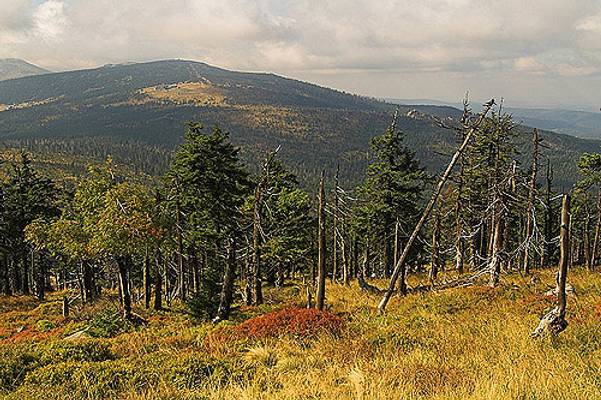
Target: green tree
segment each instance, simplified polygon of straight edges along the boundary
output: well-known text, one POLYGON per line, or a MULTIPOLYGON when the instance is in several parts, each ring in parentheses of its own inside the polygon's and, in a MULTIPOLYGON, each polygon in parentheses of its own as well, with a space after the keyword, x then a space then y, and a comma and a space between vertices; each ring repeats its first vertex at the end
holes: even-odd
MULTIPOLYGON (((223 282, 226 264, 223 260, 228 257, 220 257, 230 241, 236 242, 239 234, 239 222, 241 214, 241 207, 249 190, 248 174, 239 157, 239 149, 232 145, 227 133, 216 127, 209 133, 205 133, 200 123, 189 123, 185 136, 185 141, 176 152, 171 167, 166 176, 170 195, 169 201, 174 219, 179 221, 178 228, 184 242, 179 251, 188 250, 185 258, 190 259, 190 253, 205 254, 205 265, 200 282, 191 304, 195 310, 199 310, 203 317, 212 317, 217 312, 220 291, 232 289, 227 287, 234 282, 223 282)), ((186 282, 185 275, 187 270, 181 269, 181 282, 186 282)), ((186 288, 179 289, 185 293, 186 288)))
POLYGON ((373 162, 368 166, 364 182, 357 190, 359 203, 355 213, 356 217, 355 225, 364 236, 376 238, 373 242, 382 243, 382 251, 385 275, 389 276, 393 268, 394 230, 398 222, 400 232, 410 232, 415 222, 419 209, 423 191, 427 182, 427 175, 420 165, 414 154, 404 143, 404 135, 396 129, 394 122, 387 131, 371 140, 371 147, 374 158, 373 162))
MULTIPOLYGON (((29 293, 31 285, 30 278, 31 248, 25 237, 25 228, 33 221, 39 218, 48 218, 58 213, 57 203, 58 197, 57 189, 52 181, 43 177, 33 168, 30 156, 26 153, 21 153, 19 161, 11 165, 8 171, 6 180, 2 185, 2 245, 5 255, 4 259, 5 277, 12 273, 10 280, 14 290, 24 294, 29 293), (7 256, 12 259, 12 271, 8 270, 7 256)), ((43 290, 37 281, 38 289, 43 290)), ((40 271, 34 271, 37 275, 40 271)))

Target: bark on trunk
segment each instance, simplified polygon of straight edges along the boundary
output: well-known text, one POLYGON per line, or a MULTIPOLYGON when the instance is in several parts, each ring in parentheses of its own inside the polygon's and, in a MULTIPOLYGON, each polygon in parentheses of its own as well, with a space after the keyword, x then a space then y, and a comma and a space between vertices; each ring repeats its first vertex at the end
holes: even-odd
POLYGON ((252 269, 251 273, 249 275, 250 282, 253 292, 253 302, 255 305, 259 305, 263 303, 261 276, 261 237, 260 231, 262 207, 262 185, 260 184, 255 190, 253 224, 253 246, 252 269))
POLYGON ((228 254, 228 261, 224 273, 223 284, 220 298, 220 302, 215 321, 220 321, 228 318, 231 310, 231 306, 233 299, 236 265, 236 242, 234 238, 231 238, 228 254))
POLYGON ((162 284, 161 263, 161 254, 158 246, 155 253, 155 269, 154 284, 155 288, 154 305, 154 309, 158 311, 162 309, 162 284))
POLYGON ((570 256, 570 194, 565 194, 563 198, 562 205, 560 241, 560 258, 559 269, 557 279, 557 289, 558 305, 542 318, 539 324, 531 336, 538 337, 548 334, 555 336, 567 328, 568 324, 565 318, 567 302, 566 293, 566 285, 570 256))
POLYGON ((150 308, 151 296, 151 278, 150 257, 148 249, 146 249, 143 272, 144 299, 145 308, 148 309, 150 308))
POLYGON ((318 224, 318 279, 317 298, 316 305, 319 310, 324 310, 325 300, 326 266, 326 227, 325 220, 326 216, 325 209, 325 172, 322 171, 320 180, 319 195, 318 224))
POLYGON ((332 233, 333 231, 332 254, 332 271, 331 282, 337 282, 338 268, 338 241, 340 236, 338 231, 339 213, 338 183, 339 175, 339 164, 336 171, 334 190, 334 207, 333 222, 333 226, 332 233))
POLYGON ((536 195, 536 183, 538 167, 538 159, 539 133, 537 129, 534 129, 533 138, 533 147, 531 171, 527 209, 527 215, 524 252, 523 265, 523 270, 524 274, 530 274, 530 247, 532 246, 532 242, 534 229, 534 219, 536 195))
POLYGON ((131 310, 131 294, 129 280, 129 276, 130 263, 131 261, 129 256, 122 256, 117 258, 118 273, 119 283, 120 285, 121 301, 123 309, 123 318, 127 320, 131 320, 132 315, 131 310))

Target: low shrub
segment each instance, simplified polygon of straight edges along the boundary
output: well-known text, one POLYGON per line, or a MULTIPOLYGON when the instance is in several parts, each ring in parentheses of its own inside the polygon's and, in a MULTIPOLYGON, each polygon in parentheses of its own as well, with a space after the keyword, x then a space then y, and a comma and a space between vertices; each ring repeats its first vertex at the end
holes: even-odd
POLYGON ((88 333, 92 336, 98 338, 108 338, 113 337, 123 332, 131 330, 132 326, 129 322, 123 319, 119 310, 115 309, 106 309, 95 315, 90 322, 88 333))
POLYGON ((292 335, 302 337, 311 337, 323 332, 334 334, 339 334, 342 330, 344 326, 344 321, 339 317, 327 311, 321 311, 311 308, 311 309, 292 307, 268 313, 248 320, 233 328, 233 331, 238 335, 248 338, 258 338, 277 337, 283 335, 292 335))
POLYGON ((82 361, 96 362, 110 360, 114 358, 114 356, 110 349, 108 344, 99 340, 91 339, 75 342, 59 341, 61 342, 53 342, 43 348, 41 352, 40 362, 44 365, 52 363, 73 361, 74 362, 84 362, 82 361))
POLYGON ((3 348, 0 352, 0 393, 7 393, 18 387, 23 381, 28 373, 39 366, 39 358, 36 354, 21 346, 12 346, 9 348, 3 348))
POLYGON ((56 326, 57 325, 53 322, 48 320, 38 320, 36 324, 36 330, 39 332, 47 332, 55 328, 56 326))
POLYGON ((47 365, 52 364, 70 362, 97 362, 113 359, 113 354, 109 349, 108 345, 97 340, 89 340, 80 342, 54 342, 36 345, 28 344, 22 345, 16 344, 0 348, 0 392, 9 392, 19 387, 30 374, 47 365))

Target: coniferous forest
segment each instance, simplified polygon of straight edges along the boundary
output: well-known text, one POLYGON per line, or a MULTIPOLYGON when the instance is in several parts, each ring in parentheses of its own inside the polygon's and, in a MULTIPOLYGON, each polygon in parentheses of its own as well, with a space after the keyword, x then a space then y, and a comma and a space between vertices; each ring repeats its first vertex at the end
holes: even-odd
POLYGON ((601 103, 601 0, 528 0, 246 1, 176 0, 0 0, 0 400, 601 400, 601 103))
MULTIPOLYGON (((493 99, 475 113, 466 98, 460 120, 436 120, 456 137, 456 146, 445 170, 431 175, 409 147, 397 125, 398 111, 391 115, 389 128, 370 139, 370 161, 359 184, 350 187, 340 184, 340 168, 322 171, 314 188, 303 185, 280 157, 281 145, 267 151, 258 166, 245 163, 227 131, 190 121, 164 175, 154 177, 134 172, 110 158, 90 165, 75 180, 54 180, 38 168, 26 150, 4 163, 1 190, 0 290, 2 294, 0 384, 6 398, 67 398, 205 398, 237 398, 262 395, 271 398, 307 398, 311 396, 385 398, 395 391, 412 397, 463 396, 478 398, 508 398, 517 394, 546 398, 542 388, 525 384, 546 377, 540 367, 594 371, 596 346, 597 278, 601 224, 601 154, 583 154, 577 162, 579 178, 570 190, 557 190, 546 144, 536 129, 531 130, 530 164, 519 163, 514 139, 516 124, 493 99), (382 376, 375 381, 373 359, 382 364, 382 376), (486 387, 494 377, 511 386, 486 387), (317 370, 336 383, 311 375, 317 370), (528 380, 515 376, 530 368, 528 380), (519 362, 515 355, 527 353, 529 359, 519 362), (495 358, 491 364, 471 357, 495 358), (509 370, 503 378, 494 375, 509 370)), ((577 380, 568 383, 583 396, 593 396, 598 386, 577 380)))

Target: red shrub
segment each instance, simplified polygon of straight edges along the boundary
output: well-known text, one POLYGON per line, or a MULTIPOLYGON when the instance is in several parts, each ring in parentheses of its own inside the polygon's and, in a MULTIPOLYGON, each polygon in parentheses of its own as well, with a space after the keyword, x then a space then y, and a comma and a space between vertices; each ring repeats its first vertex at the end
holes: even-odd
POLYGON ((310 309, 293 307, 283 309, 252 318, 233 328, 233 330, 237 335, 249 338, 258 338, 275 337, 288 334, 303 337, 313 336, 321 332, 327 332, 332 334, 336 334, 340 333, 344 325, 344 321, 339 317, 327 311, 320 311, 316 309, 310 309))

